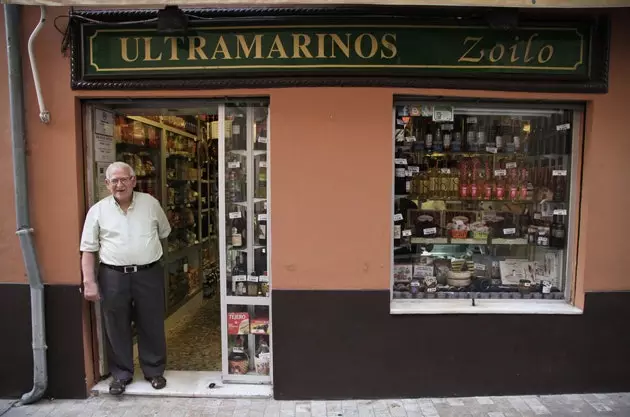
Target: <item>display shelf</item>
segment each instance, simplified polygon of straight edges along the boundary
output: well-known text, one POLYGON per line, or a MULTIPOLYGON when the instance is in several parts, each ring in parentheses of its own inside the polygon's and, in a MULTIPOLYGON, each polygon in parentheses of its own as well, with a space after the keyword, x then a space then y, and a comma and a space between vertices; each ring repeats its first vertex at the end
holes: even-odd
POLYGON ((271 301, 270 297, 264 297, 242 296, 230 296, 226 296, 226 301, 228 305, 241 305, 264 306, 271 306, 271 301))
MULTIPOLYGON (((219 240, 221 260, 222 302, 228 312, 237 310, 253 318, 258 309, 267 309, 271 306, 269 279, 261 284, 258 278, 268 274, 268 254, 266 248, 267 233, 266 205, 262 206, 267 197, 267 143, 258 139, 267 137, 267 108, 257 108, 246 106, 226 106, 224 115, 220 115, 226 125, 225 129, 219 122, 219 161, 220 211, 223 218, 219 219, 219 235, 225 237, 219 240), (262 292, 269 295, 260 297, 255 295, 262 292), (230 214, 237 211, 242 214, 238 216, 230 214), (264 117, 260 121, 258 116, 264 113, 264 117)), ((234 335, 223 332, 223 347, 224 356, 223 371, 223 381, 250 383, 271 383, 271 376, 256 375, 253 356, 256 350, 256 335, 245 336, 245 349, 249 354, 249 371, 243 369, 242 353, 236 352, 236 356, 242 358, 228 363, 227 357, 234 353, 230 340, 234 342, 234 335), (234 374, 235 370, 246 374, 234 374)), ((243 346, 241 341, 237 346, 243 346)))
POLYGON ((568 231, 575 198, 570 195, 575 157, 571 150, 575 136, 572 131, 556 132, 556 127, 574 119, 571 110, 527 112, 500 106, 494 107, 487 103, 470 104, 471 108, 460 114, 454 106, 451 121, 442 122, 423 110, 437 104, 420 102, 413 105, 395 105, 394 113, 405 118, 396 118, 394 124, 394 165, 392 298, 451 298, 468 297, 460 289, 472 291, 482 289, 482 298, 495 299, 530 298, 525 293, 536 290, 533 299, 564 296, 567 288, 568 231), (453 294, 444 291, 444 286, 457 287, 453 294), (551 288, 557 288, 554 295, 542 295, 551 288), (484 110, 475 116, 475 107, 484 110), (408 107, 416 107, 414 111, 407 113, 408 107), (508 290, 498 291, 507 286, 508 290))
POLYGON ((177 134, 181 136, 187 137, 191 139, 197 139, 197 135, 190 133, 163 123, 158 122, 144 117, 138 116, 127 116, 127 118, 155 127, 177 134))

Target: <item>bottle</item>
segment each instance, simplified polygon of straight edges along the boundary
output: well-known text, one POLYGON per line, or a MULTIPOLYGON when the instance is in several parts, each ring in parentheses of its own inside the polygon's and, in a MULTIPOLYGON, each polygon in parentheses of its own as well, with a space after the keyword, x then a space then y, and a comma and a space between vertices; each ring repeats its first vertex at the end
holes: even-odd
POLYGON ((561 219, 562 216, 553 216, 553 222, 551 228, 551 233, 550 246, 559 249, 563 249, 565 245, 566 231, 565 226, 561 219))
POLYGON ((450 152, 451 148, 452 138, 451 133, 452 132, 448 131, 444 133, 443 138, 443 143, 444 151, 446 152, 450 152))
POLYGON ((461 152, 462 148, 462 136, 461 132, 455 132, 453 136, 453 140, 451 144, 451 148, 452 152, 461 152))
POLYGON ((258 284, 259 279, 258 274, 254 271, 252 271, 248 278, 247 287, 247 295, 250 296, 257 296, 259 291, 259 282, 258 284))
POLYGON ((260 150, 264 151, 267 147, 267 125, 266 121, 264 121, 256 125, 256 132, 253 139, 254 143, 253 144, 253 150, 260 150))
POLYGON ((478 152, 479 151, 483 151, 486 149, 487 141, 486 136, 485 127, 483 122, 480 122, 478 127, 476 144, 478 152))
POLYGON ((425 136, 424 142, 425 150, 429 153, 431 153, 433 150, 433 134, 429 132, 425 136))
POLYGON ((269 346, 267 340, 265 336, 260 336, 260 341, 256 351, 255 360, 256 373, 260 375, 269 375, 270 371, 271 354, 269 346))
POLYGON ((247 134, 246 127, 246 121, 244 115, 240 113, 234 115, 232 122, 232 150, 246 150, 246 144, 247 140, 246 138, 247 134))
POLYGON ((466 126, 467 131, 466 132, 466 150, 471 152, 478 151, 477 144, 477 117, 468 117, 466 121, 467 125, 466 126))
POLYGON ((489 159, 485 159, 485 179, 483 187, 483 200, 492 200, 493 183, 491 174, 490 163, 489 159))
POLYGON ((262 246, 267 246, 267 225, 266 227, 267 219, 267 215, 266 210, 264 212, 259 214, 257 221, 257 225, 258 233, 257 231, 258 244, 262 246))
POLYGON ((236 337, 235 343, 231 350, 229 356, 228 354, 229 372, 231 374, 247 374, 249 367, 249 358, 243 346, 243 339, 240 335, 236 337))
POLYGON ((442 135, 442 132, 439 125, 437 125, 435 131, 433 141, 433 151, 439 153, 443 152, 444 150, 442 135))
POLYGON ((244 220, 241 215, 241 217, 232 219, 231 226, 231 243, 232 247, 236 248, 240 248, 246 246, 246 225, 244 220))

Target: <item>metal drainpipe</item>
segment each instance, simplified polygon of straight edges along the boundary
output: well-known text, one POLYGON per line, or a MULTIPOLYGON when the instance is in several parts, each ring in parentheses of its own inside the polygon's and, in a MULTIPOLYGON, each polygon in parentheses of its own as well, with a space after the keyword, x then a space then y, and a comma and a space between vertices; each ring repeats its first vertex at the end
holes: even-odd
POLYGON ((8 66, 8 79, 10 103, 11 133, 17 230, 30 288, 33 360, 33 387, 31 391, 23 395, 21 399, 21 404, 30 404, 36 402, 43 397, 48 385, 48 375, 46 353, 47 348, 46 344, 44 312, 44 287, 39 271, 33 239, 33 230, 30 226, 28 192, 27 182, 24 101, 20 38, 21 6, 4 4, 4 12, 8 66))

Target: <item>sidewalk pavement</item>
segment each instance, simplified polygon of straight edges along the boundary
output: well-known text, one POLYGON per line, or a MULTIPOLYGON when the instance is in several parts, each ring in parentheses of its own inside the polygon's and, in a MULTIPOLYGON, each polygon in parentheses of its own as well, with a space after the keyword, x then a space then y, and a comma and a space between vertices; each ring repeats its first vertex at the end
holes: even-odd
POLYGON ((278 401, 271 399, 222 399, 126 396, 115 398, 108 395, 95 396, 85 400, 64 400, 42 401, 34 405, 13 407, 0 416, 5 417, 31 416, 36 417, 68 417, 72 416, 91 417, 135 417, 148 416, 171 417, 195 417, 199 416, 222 417, 469 417, 483 416, 488 417, 575 416, 603 416, 630 417, 630 393, 614 394, 597 394, 542 396, 477 397, 471 398, 334 401, 278 401))

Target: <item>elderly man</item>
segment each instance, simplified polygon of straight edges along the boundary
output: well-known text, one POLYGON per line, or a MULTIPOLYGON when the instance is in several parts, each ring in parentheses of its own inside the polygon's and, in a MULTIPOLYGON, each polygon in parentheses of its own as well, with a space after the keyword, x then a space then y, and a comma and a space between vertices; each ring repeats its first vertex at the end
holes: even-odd
POLYGON ((134 368, 131 324, 133 315, 137 330, 140 364, 146 380, 156 389, 164 388, 167 382, 163 375, 166 362, 166 347, 164 325, 165 303, 163 268, 160 262, 163 252, 160 240, 167 238, 171 230, 168 220, 158 201, 148 194, 133 191, 136 183, 135 173, 130 165, 120 162, 114 162, 106 170, 106 185, 111 194, 91 207, 87 214, 81 239, 82 265, 85 299, 92 301, 101 301, 107 340, 107 351, 109 368, 113 378, 108 391, 113 395, 121 395, 132 381, 134 368), (96 252, 100 258, 97 281, 95 275, 96 252))

